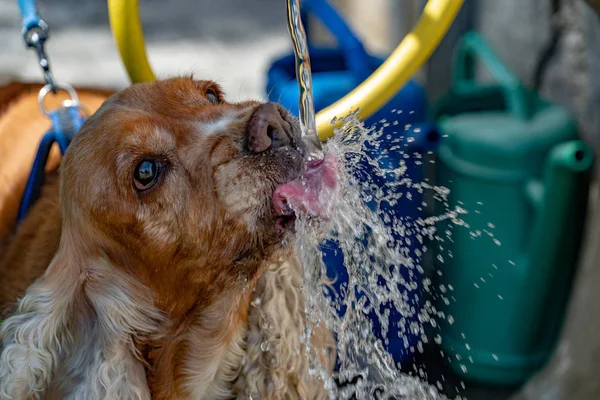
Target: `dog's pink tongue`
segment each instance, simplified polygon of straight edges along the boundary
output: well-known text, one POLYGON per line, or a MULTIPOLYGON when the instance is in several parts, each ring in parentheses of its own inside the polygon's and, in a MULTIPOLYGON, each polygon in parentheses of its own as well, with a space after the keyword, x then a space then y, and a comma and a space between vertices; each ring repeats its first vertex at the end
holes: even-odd
POLYGON ((292 215, 295 212, 300 212, 315 216, 324 217, 330 216, 337 202, 339 195, 338 166, 337 161, 332 155, 327 154, 322 162, 317 165, 312 166, 308 166, 303 178, 287 183, 279 185, 275 190, 273 196, 273 201, 276 214, 282 216, 292 215))

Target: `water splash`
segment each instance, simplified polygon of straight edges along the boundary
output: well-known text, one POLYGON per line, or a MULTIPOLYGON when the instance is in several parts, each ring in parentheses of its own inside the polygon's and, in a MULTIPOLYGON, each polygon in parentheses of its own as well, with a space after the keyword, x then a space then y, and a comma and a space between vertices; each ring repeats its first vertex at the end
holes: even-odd
MULTIPOLYGON (((384 129, 367 129, 354 113, 345 118, 342 126, 326 146, 326 151, 336 155, 340 161, 341 197, 331 219, 326 222, 303 218, 297 220, 296 246, 304 267, 306 310, 309 320, 314 325, 325 323, 336 336, 339 368, 334 377, 337 385, 331 385, 332 398, 389 398, 419 400, 443 399, 436 387, 403 373, 387 349, 386 335, 393 328, 398 329, 398 335, 405 338, 411 335, 418 338, 414 344, 405 339, 406 351, 420 353, 428 341, 425 330, 428 325, 435 327, 438 318, 448 318, 423 296, 431 288, 431 282, 425 277, 421 261, 429 243, 435 240, 435 224, 443 220, 449 220, 457 225, 465 225, 460 216, 467 212, 458 207, 440 215, 428 217, 406 218, 391 211, 396 203, 408 193, 430 191, 439 201, 446 202, 448 189, 421 182, 413 182, 406 176, 407 160, 412 157, 420 159, 420 154, 402 155, 398 166, 381 161, 389 155, 387 150, 380 147, 383 140, 397 147, 397 154, 405 154, 400 148, 408 148, 410 142, 401 134, 392 139, 384 135, 384 129), (322 259, 321 247, 328 242, 335 243, 343 254, 348 280, 336 291, 322 259), (389 311, 400 313, 400 322, 393 326, 389 311), (380 325, 381 336, 376 333, 374 320, 380 325), (385 178, 385 185, 378 184, 385 178)), ((312 372, 320 375, 327 383, 332 378, 313 361, 312 372)))

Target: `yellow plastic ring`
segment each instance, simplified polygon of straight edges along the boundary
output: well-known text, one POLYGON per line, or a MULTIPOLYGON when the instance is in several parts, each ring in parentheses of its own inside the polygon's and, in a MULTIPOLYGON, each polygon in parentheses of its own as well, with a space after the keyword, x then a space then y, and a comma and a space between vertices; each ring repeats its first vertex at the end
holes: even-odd
MULTIPOLYGON (((387 103, 406 83, 410 78, 426 61, 437 47, 451 25, 465 0, 429 0, 415 28, 403 40, 386 61, 365 81, 346 96, 317 114, 317 130, 321 139, 325 140, 334 134, 334 129, 340 125, 340 118, 358 110, 361 118, 365 119, 372 115, 387 103), (337 117, 337 123, 330 122, 337 117)), ((148 62, 139 14, 138 0, 108 0, 109 15, 112 31, 124 64, 132 83, 156 80, 155 76, 148 62)))

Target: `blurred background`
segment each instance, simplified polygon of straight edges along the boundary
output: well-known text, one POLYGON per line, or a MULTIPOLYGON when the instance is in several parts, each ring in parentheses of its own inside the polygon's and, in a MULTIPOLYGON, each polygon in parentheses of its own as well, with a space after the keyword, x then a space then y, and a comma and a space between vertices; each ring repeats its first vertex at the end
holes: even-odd
MULTIPOLYGON (((214 79, 224 86, 230 98, 249 97, 264 98, 265 72, 271 57, 287 49, 289 42, 285 20, 285 2, 275 0, 229 0, 225 1, 203 0, 151 0, 140 2, 140 10, 150 60, 157 75, 163 77, 194 72, 200 78, 214 79)), ((120 59, 109 26, 106 0, 43 0, 38 2, 41 16, 50 25, 51 37, 46 46, 56 80, 67 82, 74 86, 87 86, 120 89, 128 85, 129 81, 120 59)), ((0 80, 40 80, 40 73, 34 53, 24 47, 20 32, 20 18, 16 0, 0 0, 0 80)))
MULTIPOLYGON (((534 84, 536 70, 546 47, 552 40, 553 30, 558 26, 563 30, 540 86, 543 93, 576 113, 587 137, 595 143, 599 124, 597 113, 600 97, 600 77, 594 71, 600 71, 600 25, 597 17, 583 0, 560 0, 560 11, 553 14, 553 0, 467 0, 452 28, 436 52, 417 77, 426 87, 431 101, 448 89, 450 77, 450 62, 455 43, 466 30, 475 28, 484 35, 509 67, 528 84, 534 84)), ((157 75, 162 77, 191 72, 220 82, 231 97, 265 98, 266 71, 271 61, 290 48, 285 21, 285 2, 281 0, 146 0, 139 3, 150 61, 157 75)), ((51 27, 52 38, 48 41, 47 50, 57 79, 76 85, 122 88, 129 83, 110 33, 106 0, 40 0, 39 5, 41 14, 51 27)), ((384 55, 392 50, 413 26, 424 4, 425 0, 332 0, 332 4, 336 5, 372 52, 384 55)), ((18 79, 40 81, 40 73, 33 53, 25 49, 20 33, 20 21, 16 0, 0 0, 0 82, 18 79)), ((312 27, 311 40, 315 43, 326 43, 332 39, 317 20, 311 18, 308 23, 312 27)))

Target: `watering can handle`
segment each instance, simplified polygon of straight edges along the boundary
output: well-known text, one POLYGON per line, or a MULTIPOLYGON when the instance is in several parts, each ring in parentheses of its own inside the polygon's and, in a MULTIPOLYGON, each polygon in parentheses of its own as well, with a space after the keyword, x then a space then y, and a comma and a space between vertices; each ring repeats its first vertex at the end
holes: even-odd
POLYGON ((473 32, 469 32, 461 39, 455 61, 455 66, 453 76, 453 87, 458 88, 463 85, 472 85, 475 78, 475 63, 477 59, 483 64, 502 88, 507 103, 507 107, 509 111, 518 117, 524 119, 529 119, 531 115, 528 92, 519 79, 510 71, 506 67, 478 33, 473 32))
POLYGON ((336 10, 325 0, 303 0, 302 5, 309 11, 319 18, 319 19, 335 37, 338 42, 339 46, 343 49, 345 58, 349 68, 361 83, 371 72, 369 68, 370 57, 362 43, 346 22, 336 10))

